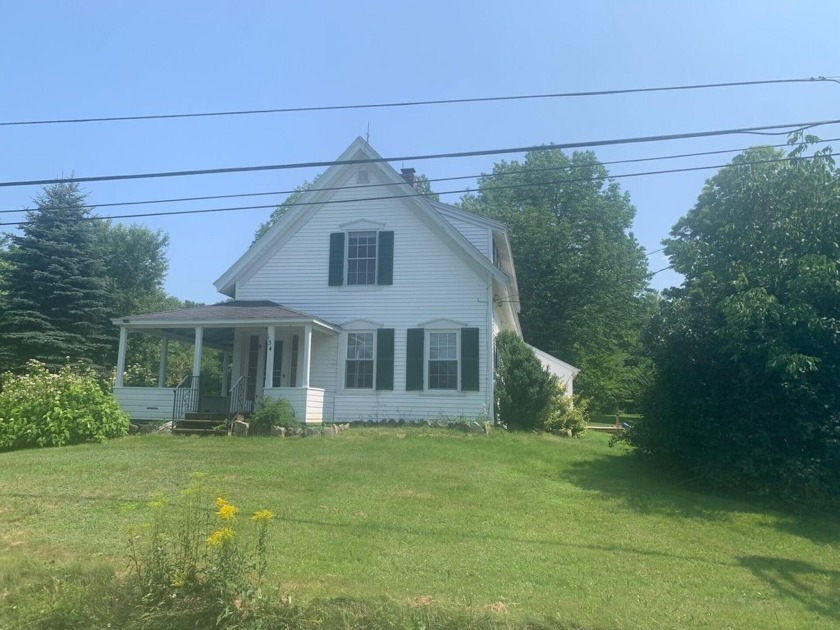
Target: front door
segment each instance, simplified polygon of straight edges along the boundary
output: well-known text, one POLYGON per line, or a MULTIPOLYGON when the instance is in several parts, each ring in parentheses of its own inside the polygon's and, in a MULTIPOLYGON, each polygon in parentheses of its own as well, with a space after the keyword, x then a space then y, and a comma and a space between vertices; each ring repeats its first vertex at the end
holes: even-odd
MULTIPOLYGON (((259 397, 264 394, 267 349, 267 334, 263 332, 252 331, 245 334, 245 344, 243 360, 243 373, 246 378, 246 399, 252 406, 259 397)), ((277 333, 275 337, 274 358, 273 368, 270 382, 272 387, 297 387, 299 383, 298 364, 300 349, 300 335, 291 333, 277 333)))

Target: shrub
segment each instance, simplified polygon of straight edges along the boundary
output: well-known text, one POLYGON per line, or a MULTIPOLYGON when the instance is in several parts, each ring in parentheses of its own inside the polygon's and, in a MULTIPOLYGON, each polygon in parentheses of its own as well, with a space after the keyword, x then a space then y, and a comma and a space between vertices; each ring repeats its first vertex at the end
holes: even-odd
POLYGON ((107 439, 127 435, 129 427, 129 418, 120 408, 113 395, 106 391, 93 371, 82 364, 66 365, 53 374, 40 362, 32 360, 27 363, 27 371, 21 375, 6 374, 2 377, 3 387, 0 397, 0 451, 36 447, 59 446, 91 442, 101 442, 107 439))
POLYGON ((250 435, 266 436, 271 434, 271 430, 275 426, 286 428, 300 428, 300 423, 296 420, 294 410, 288 400, 265 397, 259 398, 256 411, 252 415, 250 419, 248 433, 250 435))
POLYGON ((585 432, 589 421, 588 400, 579 398, 575 401, 565 394, 565 388, 558 382, 556 386, 556 392, 551 405, 551 409, 544 423, 544 430, 551 433, 571 437, 575 437, 585 432))
POLYGON ((497 415, 502 424, 511 429, 542 429, 551 409, 552 402, 556 394, 556 378, 545 369, 533 352, 516 334, 510 331, 503 331, 496 338, 496 345, 498 361, 496 393, 497 415))

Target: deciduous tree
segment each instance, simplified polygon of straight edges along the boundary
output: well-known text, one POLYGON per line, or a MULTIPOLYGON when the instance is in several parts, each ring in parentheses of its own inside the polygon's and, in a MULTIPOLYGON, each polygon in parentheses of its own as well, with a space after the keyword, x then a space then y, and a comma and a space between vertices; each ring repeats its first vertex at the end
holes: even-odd
POLYGON ((567 154, 555 150, 528 153, 523 163, 503 161, 495 165, 492 173, 481 177, 477 194, 462 198, 463 208, 503 222, 508 226, 518 278, 522 330, 526 341, 581 368, 575 389, 591 400, 596 411, 611 412, 631 406, 646 368, 639 337, 655 302, 647 293, 648 275, 646 256, 630 230, 635 214, 634 206, 591 152, 567 154))
POLYGON ((661 314, 650 332, 657 371, 647 399, 645 417, 629 434, 630 441, 645 452, 673 462, 694 474, 725 485, 796 495, 810 491, 840 494, 840 305, 840 182, 831 158, 822 152, 805 159, 799 146, 787 162, 781 152, 767 148, 749 149, 707 182, 695 206, 674 226, 666 250, 676 270, 686 277, 681 287, 666 292, 661 314))

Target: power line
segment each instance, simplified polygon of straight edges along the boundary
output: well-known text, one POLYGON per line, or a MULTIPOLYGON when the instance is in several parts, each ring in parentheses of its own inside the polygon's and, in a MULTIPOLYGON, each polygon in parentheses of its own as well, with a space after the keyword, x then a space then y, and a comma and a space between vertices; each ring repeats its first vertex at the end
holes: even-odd
POLYGON ((62 183, 76 183, 173 177, 294 169, 389 162, 412 161, 487 156, 494 155, 597 147, 602 146, 632 144, 752 133, 756 131, 779 129, 801 129, 840 123, 840 118, 831 120, 771 125, 687 133, 625 138, 509 148, 393 157, 387 158, 371 158, 337 161, 321 161, 242 167, 234 167, 120 175, 0 182, 0 187, 47 185, 62 183))
POLYGON ((147 120, 256 115, 346 110, 395 108, 436 105, 445 105, 490 102, 605 96, 628 94, 676 91, 796 83, 840 82, 834 77, 820 77, 729 82, 642 88, 636 88, 558 93, 428 100, 359 104, 280 108, 191 113, 124 116, 0 122, 0 126, 23 126, 147 120))
MULTIPOLYGON (((530 173, 543 172, 570 171, 600 165, 605 166, 609 165, 635 163, 664 160, 743 152, 750 147, 743 148, 676 154, 643 158, 637 158, 607 161, 600 161, 594 164, 572 164, 565 166, 560 166, 528 169, 530 173)), ((186 202, 261 196, 289 195, 300 191, 296 190, 284 190, 282 191, 272 191, 215 195, 132 201, 94 204, 94 208, 186 202)), ((452 181, 485 177, 496 178, 503 176, 513 176, 517 174, 507 172, 496 174, 477 174, 427 179, 430 183, 437 182, 452 181)), ((323 191, 376 188, 394 185, 392 182, 383 183, 317 188, 323 191)), ((31 209, 24 208, 20 209, 0 209, 0 214, 19 213, 31 211, 31 209)), ((840 141, 840 138, 828 138, 812 144, 824 144, 829 142, 840 141)), ((788 143, 759 146, 770 148, 790 147, 788 143)), ((52 207, 53 210, 62 210, 70 208, 52 207)), ((608 178, 621 177, 623 175, 609 175, 608 178)), ((697 167, 703 169, 712 167, 697 167)))
POLYGON ((654 276, 662 272, 673 269, 673 264, 658 270, 651 273, 650 276, 654 276))
MULTIPOLYGON (((76 220, 104 220, 183 215, 203 214, 261 209, 275 208, 277 204, 245 206, 191 210, 176 210, 159 212, 104 216, 94 216, 84 217, 76 220)), ((566 183, 585 182, 626 177, 633 177, 722 168, 730 165, 714 165, 701 167, 690 167, 682 169, 672 169, 634 173, 603 177, 581 178, 522 184, 514 184, 493 186, 494 190, 553 185, 559 183, 566 183)), ((320 205, 401 199, 427 196, 422 193, 382 196, 354 199, 343 199, 320 202, 296 202, 290 206, 297 206, 320 205)), ((772 163, 785 162, 832 157, 840 153, 830 153, 811 156, 790 157, 739 163, 738 167, 772 163)), ((469 193, 471 189, 460 189, 435 193, 440 195, 469 193)), ((28 221, 20 221, 0 224, 4 226, 23 226, 28 221)))

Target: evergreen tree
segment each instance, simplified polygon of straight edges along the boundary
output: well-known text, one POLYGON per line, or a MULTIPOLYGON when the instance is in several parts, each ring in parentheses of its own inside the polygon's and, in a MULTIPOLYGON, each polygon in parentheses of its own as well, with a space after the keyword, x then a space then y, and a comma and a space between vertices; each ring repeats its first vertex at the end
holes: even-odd
POLYGON ((12 245, 5 255, 8 266, 0 276, 2 308, 0 315, 0 366, 5 369, 20 369, 29 359, 36 358, 52 368, 64 364, 69 356, 70 361, 82 360, 101 366, 114 360, 110 355, 108 310, 109 298, 104 277, 104 268, 97 244, 96 229, 88 219, 91 215, 91 210, 77 184, 69 182, 46 187, 34 200, 36 208, 28 212, 21 234, 11 236, 12 245))

